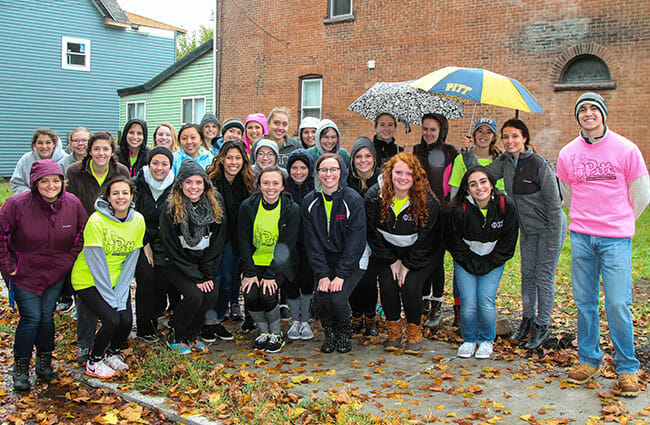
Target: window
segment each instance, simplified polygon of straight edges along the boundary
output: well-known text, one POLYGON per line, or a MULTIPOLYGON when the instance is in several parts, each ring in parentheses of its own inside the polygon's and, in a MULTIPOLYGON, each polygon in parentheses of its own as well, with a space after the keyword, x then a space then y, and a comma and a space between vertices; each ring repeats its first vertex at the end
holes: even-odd
POLYGON ((329 14, 330 18, 341 16, 345 16, 352 15, 352 0, 329 0, 330 6, 330 12, 329 14))
POLYGON ((181 121, 183 124, 188 123, 198 123, 205 113, 205 107, 206 97, 196 97, 192 98, 182 98, 182 114, 181 121))
POLYGON ((322 110, 322 76, 310 75, 308 76, 301 77, 300 96, 300 121, 305 117, 314 117, 320 119, 322 110))
POLYGON ((62 39, 62 68, 65 69, 90 71, 90 40, 67 37, 63 36, 62 39))
POLYGON ((565 83, 574 83, 595 82, 610 81, 611 77, 610 76, 609 70, 605 62, 596 56, 590 55, 581 55, 568 64, 565 70, 563 81, 565 83))
POLYGON ((127 121, 132 119, 137 118, 144 120, 146 119, 146 106, 144 101, 139 102, 131 102, 127 103, 127 121))
POLYGON ((354 21, 353 8, 352 0, 328 0, 328 12, 327 16, 324 20, 324 24, 331 24, 341 22, 354 21))

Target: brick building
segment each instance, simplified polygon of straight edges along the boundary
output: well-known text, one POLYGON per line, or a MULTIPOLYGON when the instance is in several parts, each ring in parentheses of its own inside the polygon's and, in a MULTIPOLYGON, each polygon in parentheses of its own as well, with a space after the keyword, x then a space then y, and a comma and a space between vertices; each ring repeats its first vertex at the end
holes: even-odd
MULTIPOLYGON (((334 119, 342 132, 344 146, 349 147, 357 136, 374 134, 372 123, 355 113, 346 110, 347 106, 376 81, 399 81, 415 79, 444 66, 458 66, 483 68, 515 78, 525 84, 545 109, 545 114, 520 113, 520 117, 531 127, 531 140, 541 154, 555 161, 560 148, 577 134, 578 128, 572 113, 575 100, 583 90, 596 90, 605 97, 611 115, 608 125, 638 143, 646 159, 650 161, 650 141, 646 111, 650 102, 650 25, 650 3, 646 0, 622 0, 618 2, 553 0, 541 2, 526 0, 499 0, 492 2, 469 0, 440 0, 436 1, 388 0, 362 1, 354 0, 217 0, 217 91, 216 112, 221 119, 243 118, 250 112, 268 113, 275 105, 290 109, 290 134, 296 134, 301 113, 320 113, 321 117, 334 119)), ((472 108, 465 106, 465 118, 452 121, 448 141, 458 144, 469 126, 472 108)), ((514 115, 514 111, 492 106, 478 106, 477 116, 492 115, 500 123, 514 115)), ((407 140, 411 146, 419 142, 420 130, 416 125, 407 140)), ((402 146, 406 141, 403 127, 398 125, 397 140, 402 146)))

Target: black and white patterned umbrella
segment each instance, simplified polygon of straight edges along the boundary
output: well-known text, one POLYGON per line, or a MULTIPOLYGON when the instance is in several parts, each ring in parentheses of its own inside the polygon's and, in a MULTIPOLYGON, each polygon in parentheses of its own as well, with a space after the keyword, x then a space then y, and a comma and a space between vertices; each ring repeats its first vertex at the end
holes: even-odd
POLYGON ((412 81, 403 82, 380 82, 376 83, 362 95, 353 102, 347 109, 351 111, 359 113, 368 119, 373 120, 382 113, 389 113, 394 116, 396 120, 404 124, 409 133, 411 124, 421 124, 422 116, 427 113, 439 113, 449 119, 463 118, 463 103, 449 98, 431 94, 409 85, 412 81))

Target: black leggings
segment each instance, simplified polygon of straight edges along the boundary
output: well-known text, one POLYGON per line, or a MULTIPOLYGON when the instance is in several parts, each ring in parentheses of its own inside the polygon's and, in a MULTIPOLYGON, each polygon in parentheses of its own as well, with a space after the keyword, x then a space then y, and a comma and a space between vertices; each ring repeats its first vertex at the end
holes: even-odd
POLYGON ((110 352, 115 354, 127 346, 127 340, 131 330, 132 324, 132 309, 131 305, 130 294, 127 297, 126 310, 118 312, 113 308, 104 300, 95 286, 93 286, 76 292, 78 296, 89 310, 101 320, 101 326, 95 335, 91 353, 91 358, 98 359, 103 357, 110 343, 110 352))
MULTIPOLYGON (((348 301, 351 294, 356 287, 364 272, 363 270, 357 269, 352 275, 345 279, 341 291, 337 292, 323 292, 316 290, 315 300, 320 319, 325 320, 332 318, 342 321, 350 320, 351 314, 351 309, 348 301)), ((316 288, 319 281, 315 281, 316 288)))
POLYGON ((432 293, 433 298, 442 298, 444 294, 445 275, 444 264, 444 249, 441 254, 435 252, 432 260, 433 268, 430 275, 425 280, 422 289, 422 296, 427 296, 432 293))
POLYGON ((155 334, 157 329, 157 318, 166 305, 165 294, 165 286, 169 285, 166 274, 162 272, 163 267, 150 265, 144 254, 144 250, 141 250, 135 272, 135 276, 137 284, 135 296, 137 335, 142 336, 155 334))
POLYGON ((299 246, 297 250, 297 265, 296 274, 293 281, 286 281, 281 289, 288 299, 297 299, 301 294, 308 295, 313 294, 314 290, 314 278, 312 270, 306 255, 305 246, 299 246))
MULTIPOLYGON (((275 279, 278 289, 272 294, 262 294, 262 287, 254 284, 250 288, 249 292, 244 294, 245 304, 249 311, 256 312, 262 311, 265 312, 269 312, 275 308, 278 304, 278 294, 284 282, 284 275, 280 274, 275 279)), ((259 282, 261 282, 263 273, 264 274, 266 267, 256 266, 257 277, 259 282)))
POLYGON ((213 279, 214 284, 213 289, 208 292, 203 292, 198 288, 197 283, 191 280, 174 265, 162 266, 161 273, 164 273, 172 284, 180 293, 182 297, 168 323, 174 331, 174 337, 176 341, 190 341, 196 338, 203 324, 206 311, 214 306, 218 295, 218 289, 217 284, 213 279))
POLYGON ((368 263, 368 266, 356 287, 350 296, 349 300, 352 310, 352 316, 359 317, 364 314, 369 317, 374 317, 376 310, 378 294, 378 287, 377 280, 379 268, 379 264, 377 260, 371 257, 368 263))
POLYGON ((411 270, 407 275, 403 286, 399 287, 396 280, 394 280, 391 269, 389 264, 379 264, 379 271, 380 295, 384 312, 388 321, 396 321, 400 320, 401 306, 403 304, 406 317, 408 323, 420 325, 422 310, 422 286, 424 282, 431 274, 435 265, 431 262, 425 268, 417 270, 411 270))

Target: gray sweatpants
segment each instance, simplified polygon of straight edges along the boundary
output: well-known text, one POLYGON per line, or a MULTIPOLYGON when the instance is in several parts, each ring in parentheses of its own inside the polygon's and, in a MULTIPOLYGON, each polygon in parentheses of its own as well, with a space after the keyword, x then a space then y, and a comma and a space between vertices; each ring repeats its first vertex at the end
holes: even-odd
POLYGON ((527 234, 520 229, 521 276, 521 293, 524 318, 534 318, 537 325, 549 325, 554 302, 555 291, 554 286, 554 279, 558 261, 561 253, 561 248, 555 251, 548 251, 548 238, 546 233, 536 234, 527 234))

